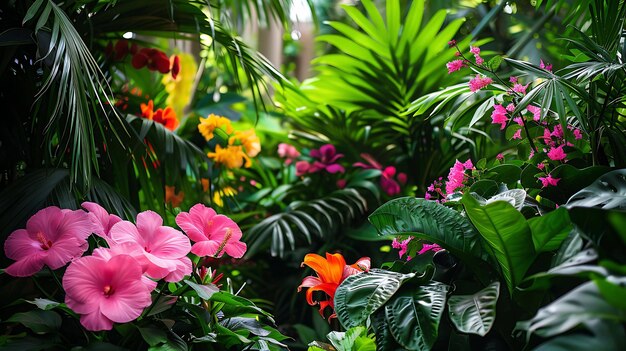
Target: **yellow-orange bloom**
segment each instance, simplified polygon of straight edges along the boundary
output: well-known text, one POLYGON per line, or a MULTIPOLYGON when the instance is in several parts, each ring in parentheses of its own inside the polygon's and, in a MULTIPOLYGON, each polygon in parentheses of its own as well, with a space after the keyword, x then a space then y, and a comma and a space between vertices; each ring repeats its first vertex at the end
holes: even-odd
POLYGON ((204 192, 207 192, 209 189, 210 184, 210 180, 206 178, 201 178, 201 185, 204 192))
POLYGON ((317 276, 309 276, 304 278, 301 285, 298 288, 298 293, 303 287, 307 287, 306 296, 307 303, 312 306, 319 303, 319 311, 320 315, 324 316, 324 310, 329 306, 333 311, 332 315, 328 318, 335 318, 334 307, 334 300, 335 292, 338 287, 348 276, 360 273, 364 271, 369 271, 371 263, 370 258, 366 257, 362 257, 354 265, 347 265, 344 258, 341 254, 332 254, 326 253, 326 258, 316 254, 307 254, 304 259, 302 266, 307 265, 316 272, 317 276), (325 300, 322 299, 317 301, 313 301, 313 293, 317 291, 323 292, 329 297, 325 300))
POLYGON ((206 118, 200 117, 198 127, 199 131, 207 141, 211 140, 214 136, 214 132, 216 128, 220 128, 224 129, 227 134, 231 134, 233 131, 230 120, 224 117, 211 114, 206 118))
POLYGON ((224 202, 223 198, 226 197, 235 197, 233 196, 237 194, 237 191, 233 188, 229 186, 226 186, 214 192, 213 197, 213 204, 219 207, 223 207, 224 206, 224 202))
POLYGON ((247 155, 251 157, 255 157, 261 150, 261 146, 259 137, 255 133, 253 129, 242 131, 235 131, 234 136, 230 137, 229 141, 229 145, 242 145, 247 155))
POLYGON ((170 203, 172 207, 179 207, 182 202, 184 198, 184 192, 180 191, 180 192, 176 194, 175 191, 175 187, 173 186, 165 186, 165 204, 170 203))
POLYGON ((244 160, 246 168, 251 166, 251 161, 247 154, 243 150, 243 146, 230 145, 224 149, 218 144, 215 149, 215 152, 210 152, 206 155, 213 160, 216 164, 221 165, 229 169, 238 168, 244 166, 244 160))

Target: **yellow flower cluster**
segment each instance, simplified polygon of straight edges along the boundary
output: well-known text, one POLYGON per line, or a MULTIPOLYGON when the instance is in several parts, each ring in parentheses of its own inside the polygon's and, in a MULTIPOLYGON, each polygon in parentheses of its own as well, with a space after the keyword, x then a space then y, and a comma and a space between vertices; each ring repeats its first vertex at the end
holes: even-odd
POLYGON ((216 164, 221 165, 228 169, 239 168, 243 166, 248 167, 252 165, 251 157, 257 156, 261 150, 260 138, 255 134, 253 129, 241 131, 234 131, 232 126, 230 120, 224 117, 211 114, 206 118, 200 118, 200 122, 197 127, 199 131, 207 141, 214 138, 216 129, 220 129, 228 135, 228 144, 225 148, 218 144, 215 148, 215 151, 207 154, 216 164))

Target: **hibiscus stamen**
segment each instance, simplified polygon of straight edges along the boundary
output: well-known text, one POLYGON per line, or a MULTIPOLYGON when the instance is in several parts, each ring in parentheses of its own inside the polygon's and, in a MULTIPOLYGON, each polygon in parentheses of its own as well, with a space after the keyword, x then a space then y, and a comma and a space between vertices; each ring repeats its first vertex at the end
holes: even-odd
POLYGON ((114 290, 112 286, 110 285, 105 285, 103 289, 103 294, 107 297, 111 296, 114 292, 114 290))
POLYGON ((228 241, 232 235, 232 229, 230 228, 226 228, 226 231, 225 236, 223 240, 220 244, 216 253, 215 256, 219 257, 220 254, 228 242, 228 241))
POLYGON ((40 247, 42 248, 40 249, 46 250, 50 249, 53 243, 51 242, 53 241, 48 240, 42 232, 37 232, 36 236, 37 240, 41 243, 40 247))

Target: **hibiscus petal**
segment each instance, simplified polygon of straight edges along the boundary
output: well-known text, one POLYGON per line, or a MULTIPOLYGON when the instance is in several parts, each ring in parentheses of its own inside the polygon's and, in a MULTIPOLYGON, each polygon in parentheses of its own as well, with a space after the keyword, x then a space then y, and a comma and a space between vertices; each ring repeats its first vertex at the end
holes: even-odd
POLYGON ((63 287, 66 292, 65 302, 69 305, 75 303, 91 303, 92 307, 87 309, 90 311, 94 310, 93 306, 97 306, 98 302, 93 300, 102 295, 103 291, 102 289, 105 285, 106 281, 106 276, 104 270, 107 264, 107 260, 100 257, 90 256, 86 256, 75 260, 70 264, 65 273, 62 280, 63 287))
POLYGON ((30 237, 26 229, 18 229, 10 234, 5 242, 4 249, 6 257, 16 261, 32 255, 40 253, 44 251, 41 247, 42 244, 30 237))
POLYGON ((192 265, 191 260, 187 257, 183 257, 176 262, 176 269, 168 274, 164 279, 165 281, 170 282, 178 282, 182 280, 186 276, 190 275, 192 271, 192 265))
POLYGON ((44 263, 52 269, 57 269, 62 267, 72 260, 81 256, 88 248, 88 242, 84 239, 73 237, 67 237, 63 236, 58 241, 54 242, 51 248, 47 250, 44 260, 44 263))
POLYGON ((220 245, 220 242, 212 240, 201 241, 196 243, 192 246, 191 251, 194 254, 201 257, 208 256, 214 256, 217 252, 220 245))
POLYGON ((103 315, 98 311, 90 313, 81 315, 80 320, 81 324, 88 330, 92 331, 111 330, 113 326, 113 322, 103 315))
POLYGON ((170 227, 161 226, 157 228, 152 235, 152 240, 146 244, 152 254, 164 259, 178 259, 188 254, 191 248, 190 240, 181 232, 170 227))
POLYGON ((230 256, 234 258, 241 258, 245 253, 247 249, 247 248, 246 244, 240 241, 233 241, 229 240, 224 249, 226 253, 230 256))
POLYGON ((137 229, 147 241, 151 241, 150 235, 156 231, 163 223, 163 221, 160 215, 153 211, 148 210, 142 212, 137 215, 136 224, 137 229))
POLYGON ((132 223, 128 221, 122 221, 115 224, 111 229, 109 233, 114 245, 116 243, 120 244, 127 243, 136 244, 142 247, 144 247, 146 241, 143 237, 139 232, 136 226, 132 223))
POLYGON ((92 232, 96 231, 97 229, 88 213, 82 210, 78 210, 74 211, 71 211, 64 213, 62 221, 59 223, 57 235, 48 237, 50 240, 55 241, 54 237, 58 240, 68 237, 74 237, 81 240, 86 240, 92 232))
POLYGON ((332 174, 337 173, 343 173, 345 172, 345 168, 342 166, 338 164, 333 164, 326 166, 326 171, 332 174))
POLYGON ((42 254, 32 254, 34 255, 27 256, 15 262, 6 268, 5 271, 8 274, 15 277, 25 277, 30 276, 38 272, 42 269, 44 264, 42 254))

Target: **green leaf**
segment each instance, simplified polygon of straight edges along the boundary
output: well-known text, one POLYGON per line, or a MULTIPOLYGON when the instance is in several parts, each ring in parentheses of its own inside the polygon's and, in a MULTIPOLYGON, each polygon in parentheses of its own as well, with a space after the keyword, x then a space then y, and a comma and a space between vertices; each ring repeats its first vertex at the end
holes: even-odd
POLYGON ((406 350, 426 351, 431 349, 438 337, 438 330, 441 317, 445 308, 446 297, 448 289, 447 285, 434 281, 426 285, 419 287, 415 293, 408 296, 404 294, 400 296, 394 297, 392 301, 385 305, 385 320, 394 339, 406 350))
POLYGON ((217 286, 213 284, 203 285, 195 283, 189 280, 184 280, 185 283, 193 289, 197 293, 200 298, 204 300, 208 300, 216 293, 220 290, 217 286))
POLYGON ((448 303, 450 318, 459 332, 473 334, 484 336, 491 330, 496 318, 496 306, 499 295, 500 283, 496 281, 480 291, 473 295, 464 295, 452 296, 448 299, 448 303))
POLYGON ((350 328, 362 325, 369 316, 389 300, 406 280, 413 278, 416 274, 403 274, 377 269, 372 269, 368 272, 362 273, 350 276, 343 281, 336 290, 334 300, 335 309, 339 322, 346 328, 350 328))
POLYGON ((607 173, 600 177, 590 185, 573 195, 568 201, 565 207, 569 208, 578 207, 598 207, 604 209, 615 209, 626 210, 626 169, 622 169, 607 173))
POLYGON ((6 322, 20 323, 34 332, 42 334, 56 331, 60 328, 62 320, 60 316, 55 311, 33 310, 32 311, 17 313, 6 320, 6 322))
POLYGON ((528 224, 531 230, 534 247, 536 252, 544 252, 556 250, 567 237, 572 229, 572 224, 567 211, 565 208, 560 208, 545 215, 529 219, 528 224))
POLYGON ((503 57, 499 55, 497 55, 493 57, 487 62, 487 67, 488 67, 493 71, 497 71, 497 70, 502 63, 503 61, 503 57))
POLYGON ((551 337, 567 332, 580 325, 592 320, 602 320, 622 322, 626 320, 626 311, 617 309, 606 301, 600 293, 598 286, 592 281, 583 284, 546 306, 540 309, 534 317, 530 320, 517 323, 516 329, 527 331, 527 340, 533 334, 546 338, 551 337))
POLYGON ((410 197, 391 200, 381 206, 369 216, 369 220, 379 232, 380 235, 410 235, 428 241, 437 243, 459 257, 481 257, 482 253, 477 233, 467 218, 454 210, 432 201, 410 197))
POLYGON ((153 327, 139 327, 138 329, 144 340, 149 346, 154 346, 158 345, 162 343, 167 343, 168 340, 166 331, 153 327))
POLYGON ((351 328, 344 332, 333 331, 327 335, 328 339, 337 351, 376 351, 376 345, 372 339, 368 338, 366 328, 361 326, 351 328))
POLYGON ((593 335, 579 333, 560 336, 550 340, 538 346, 534 351, 577 351, 600 350, 622 350, 626 349, 626 334, 622 325, 614 322, 598 321, 590 321, 586 324, 593 331, 593 335))
POLYGON ((607 302, 619 309, 626 311, 626 299, 623 298, 626 296, 626 277, 607 276, 609 277, 598 278, 600 277, 593 278, 598 287, 600 292, 607 302))
POLYGON ((535 257, 535 252, 530 229, 523 215, 507 202, 497 201, 482 207, 471 195, 467 194, 463 196, 462 202, 468 216, 490 249, 493 257, 498 263, 511 295, 515 287, 523 278, 526 271, 535 257))

